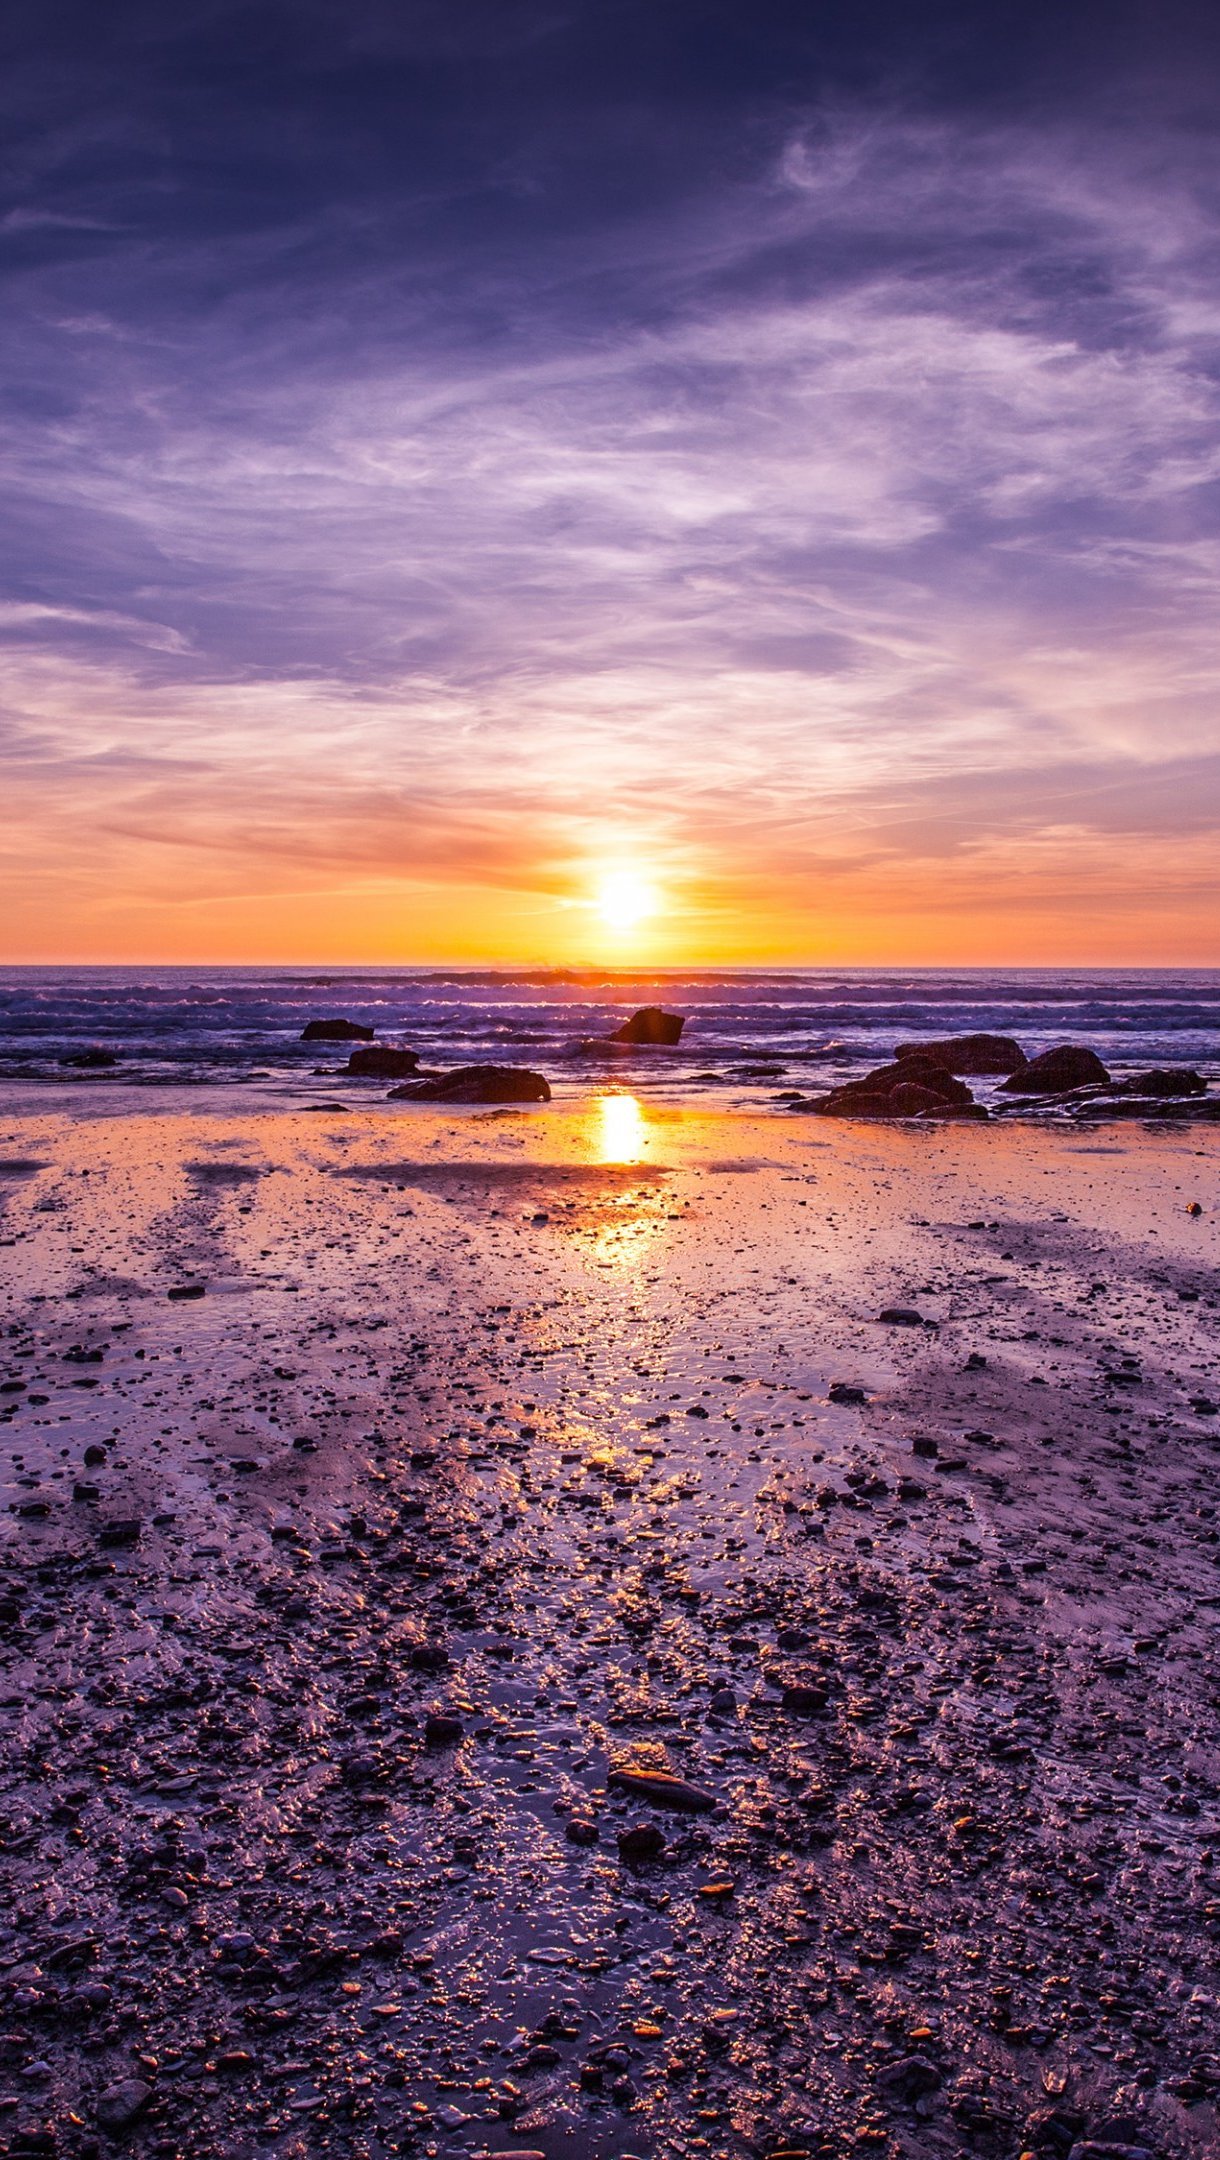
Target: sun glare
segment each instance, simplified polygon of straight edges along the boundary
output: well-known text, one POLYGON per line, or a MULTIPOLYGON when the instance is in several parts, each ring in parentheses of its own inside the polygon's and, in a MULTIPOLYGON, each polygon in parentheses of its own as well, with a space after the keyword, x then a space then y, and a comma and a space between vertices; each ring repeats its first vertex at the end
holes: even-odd
POLYGON ((633 929, 657 911, 658 899, 655 890, 646 880, 632 870, 620 870, 605 876, 599 884, 596 900, 597 910, 605 924, 614 931, 623 932, 633 929))
POLYGON ((644 1121, 639 1101, 631 1095, 604 1095, 597 1100, 600 1128, 597 1135, 600 1161, 615 1164, 631 1164, 640 1161, 645 1144, 644 1121))

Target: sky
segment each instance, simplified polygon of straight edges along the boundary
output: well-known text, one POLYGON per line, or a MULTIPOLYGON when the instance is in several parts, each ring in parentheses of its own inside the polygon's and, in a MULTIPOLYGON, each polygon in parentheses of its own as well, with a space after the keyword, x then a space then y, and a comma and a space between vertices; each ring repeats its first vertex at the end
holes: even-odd
POLYGON ((1220 10, 1200 7, 876 0, 174 0, 10 0, 0 23, 0 553, 0 959, 11 961, 546 961, 1214 965, 1220 963, 1220 10))

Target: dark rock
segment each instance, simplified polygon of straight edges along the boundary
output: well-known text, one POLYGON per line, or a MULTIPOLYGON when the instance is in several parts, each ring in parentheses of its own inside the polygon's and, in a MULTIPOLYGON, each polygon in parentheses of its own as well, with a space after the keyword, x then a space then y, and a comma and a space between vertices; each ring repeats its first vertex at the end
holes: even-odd
POLYGON ((491 1065, 479 1065, 460 1069, 391 1092, 389 1099, 470 1103, 545 1102, 551 1100, 551 1089, 546 1079, 540 1074, 524 1069, 491 1065))
POLYGON ((419 1064, 418 1054, 412 1050, 384 1045, 375 1046, 352 1051, 345 1069, 347 1073, 357 1076, 400 1079, 416 1072, 419 1064))
POLYGON ((580 1846, 591 1846, 599 1842, 600 1833, 598 1824, 590 1818, 581 1816, 572 1816, 565 1825, 565 1834, 567 1841, 580 1846))
POLYGON ((86 1070, 115 1068, 119 1061, 116 1055, 99 1047, 64 1055, 58 1061, 61 1067, 86 1070))
POLYGON ((429 1713, 425 1720, 424 1736, 426 1745, 430 1747, 447 1747, 457 1745, 463 1737, 464 1728, 459 1717, 446 1713, 429 1713))
POLYGON ((649 1800, 656 1806, 684 1812, 707 1812, 715 1806, 714 1796, 705 1790, 669 1773, 647 1769, 620 1768, 610 1770, 607 1780, 609 1786, 649 1800))
POLYGON ((112 1548, 133 1546, 139 1541, 142 1525, 139 1519, 117 1519, 100 1526, 97 1534, 99 1546, 112 1548))
POLYGON ((609 1041, 637 1045, 676 1047, 681 1038, 685 1022, 683 1016, 669 1014, 656 1007, 646 1007, 636 1012, 611 1035, 609 1041))
POLYGON ((83 1462, 86 1467, 96 1467, 106 1462, 106 1450, 94 1442, 85 1448, 83 1456, 83 1462))
POLYGON ((826 1711, 827 1697, 824 1689, 815 1685, 797 1682, 784 1686, 782 1696, 782 1708, 800 1716, 820 1716, 826 1711))
POLYGON ((170 1301, 187 1301, 201 1299, 206 1293, 206 1283, 189 1283, 171 1287, 167 1292, 167 1296, 170 1301))
POLYGON ((300 1039, 305 1042, 323 1041, 352 1042, 373 1042, 376 1029, 342 1018, 328 1018, 310 1021, 302 1031, 300 1039))
POLYGON ((928 1324, 917 1310, 909 1308, 890 1307, 882 1310, 878 1317, 881 1323, 890 1325, 906 1327, 921 1327, 928 1324))
POLYGON ((934 1060, 912 1053, 890 1065, 878 1068, 859 1079, 845 1083, 824 1096, 810 1099, 808 1107, 825 1115, 899 1118, 926 1115, 942 1115, 951 1110, 974 1110, 973 1096, 969 1087, 934 1060))
POLYGON ((971 1076, 1013 1073, 1026 1063, 1025 1057, 1016 1041, 1001 1035, 975 1033, 957 1037, 898 1046, 893 1054, 899 1062, 915 1056, 939 1065, 952 1074, 971 1076))
POLYGON ((1110 1076, 1102 1061, 1090 1050, 1082 1046, 1064 1045, 1043 1053, 1028 1062, 1001 1083, 1004 1091, 1022 1094, 1045 1094, 1066 1092, 1079 1087, 1109 1083, 1110 1076))
POLYGON ((621 1858, 632 1864, 658 1859, 664 1852, 666 1840, 660 1830, 654 1823, 642 1822, 630 1826, 620 1831, 617 1836, 617 1846, 621 1858))
POLYGON ((1118 2143, 1105 2140, 1086 2139, 1078 2141, 1071 2146, 1066 2160, 1156 2160, 1153 2147, 1144 2144, 1118 2143))
POLYGON ((883 2090, 908 2103, 939 2089, 943 2081, 942 2073, 936 2065, 927 2058, 919 2055, 910 2055, 883 2067, 877 2074, 877 2081, 883 2090))
POLYGON ((914 1117, 943 1107, 943 1099, 936 1091, 915 1083, 903 1083, 892 1090, 886 1100, 886 1114, 895 1117, 914 1117))
POLYGON ((436 1642, 422 1642, 412 1646, 408 1654, 408 1662, 412 1669, 427 1672, 435 1672, 447 1670, 450 1661, 448 1652, 444 1645, 436 1642))
POLYGON ((1171 1099, 1202 1096, 1207 1092, 1207 1080, 1196 1071, 1188 1068, 1156 1068, 1114 1084, 1114 1092, 1119 1095, 1128 1095, 1144 1098, 1171 1099))
POLYGON ((839 1381, 831 1382, 828 1391, 828 1400, 839 1405, 854 1405, 866 1403, 868 1398, 865 1390, 857 1385, 839 1381))
POLYGON ((105 2089, 100 2096, 97 2105, 97 2119, 102 2128, 118 2134, 134 2125, 144 2112, 152 2096, 152 2086, 139 2078, 128 2078, 120 2081, 105 2089))

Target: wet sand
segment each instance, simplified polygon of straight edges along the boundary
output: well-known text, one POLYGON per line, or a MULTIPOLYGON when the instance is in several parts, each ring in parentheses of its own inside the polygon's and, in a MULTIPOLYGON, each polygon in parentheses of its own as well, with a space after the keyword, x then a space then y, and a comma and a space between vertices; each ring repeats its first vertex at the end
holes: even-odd
POLYGON ((1196 1131, 881 1127, 645 1108, 618 1096, 547 1112, 0 1118, 3 1720, 0 2149, 13 2153, 560 2155, 1067 2155, 1075 2142, 1198 2156, 1217 2151, 1220 1702, 1219 1135, 1196 1131))

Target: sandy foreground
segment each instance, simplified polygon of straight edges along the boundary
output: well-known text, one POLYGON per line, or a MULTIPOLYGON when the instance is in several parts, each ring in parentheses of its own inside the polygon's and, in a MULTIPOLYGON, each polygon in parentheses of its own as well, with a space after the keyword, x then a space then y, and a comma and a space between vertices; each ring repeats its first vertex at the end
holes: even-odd
POLYGON ((0 1928, 0 2149, 13 2154, 650 2156, 1212 2154, 1218 2150, 1220 1873, 1220 1404, 1217 1133, 874 1126, 647 1108, 619 1095, 551 1112, 0 1117, 0 1397, 4 1924, 0 1928))

